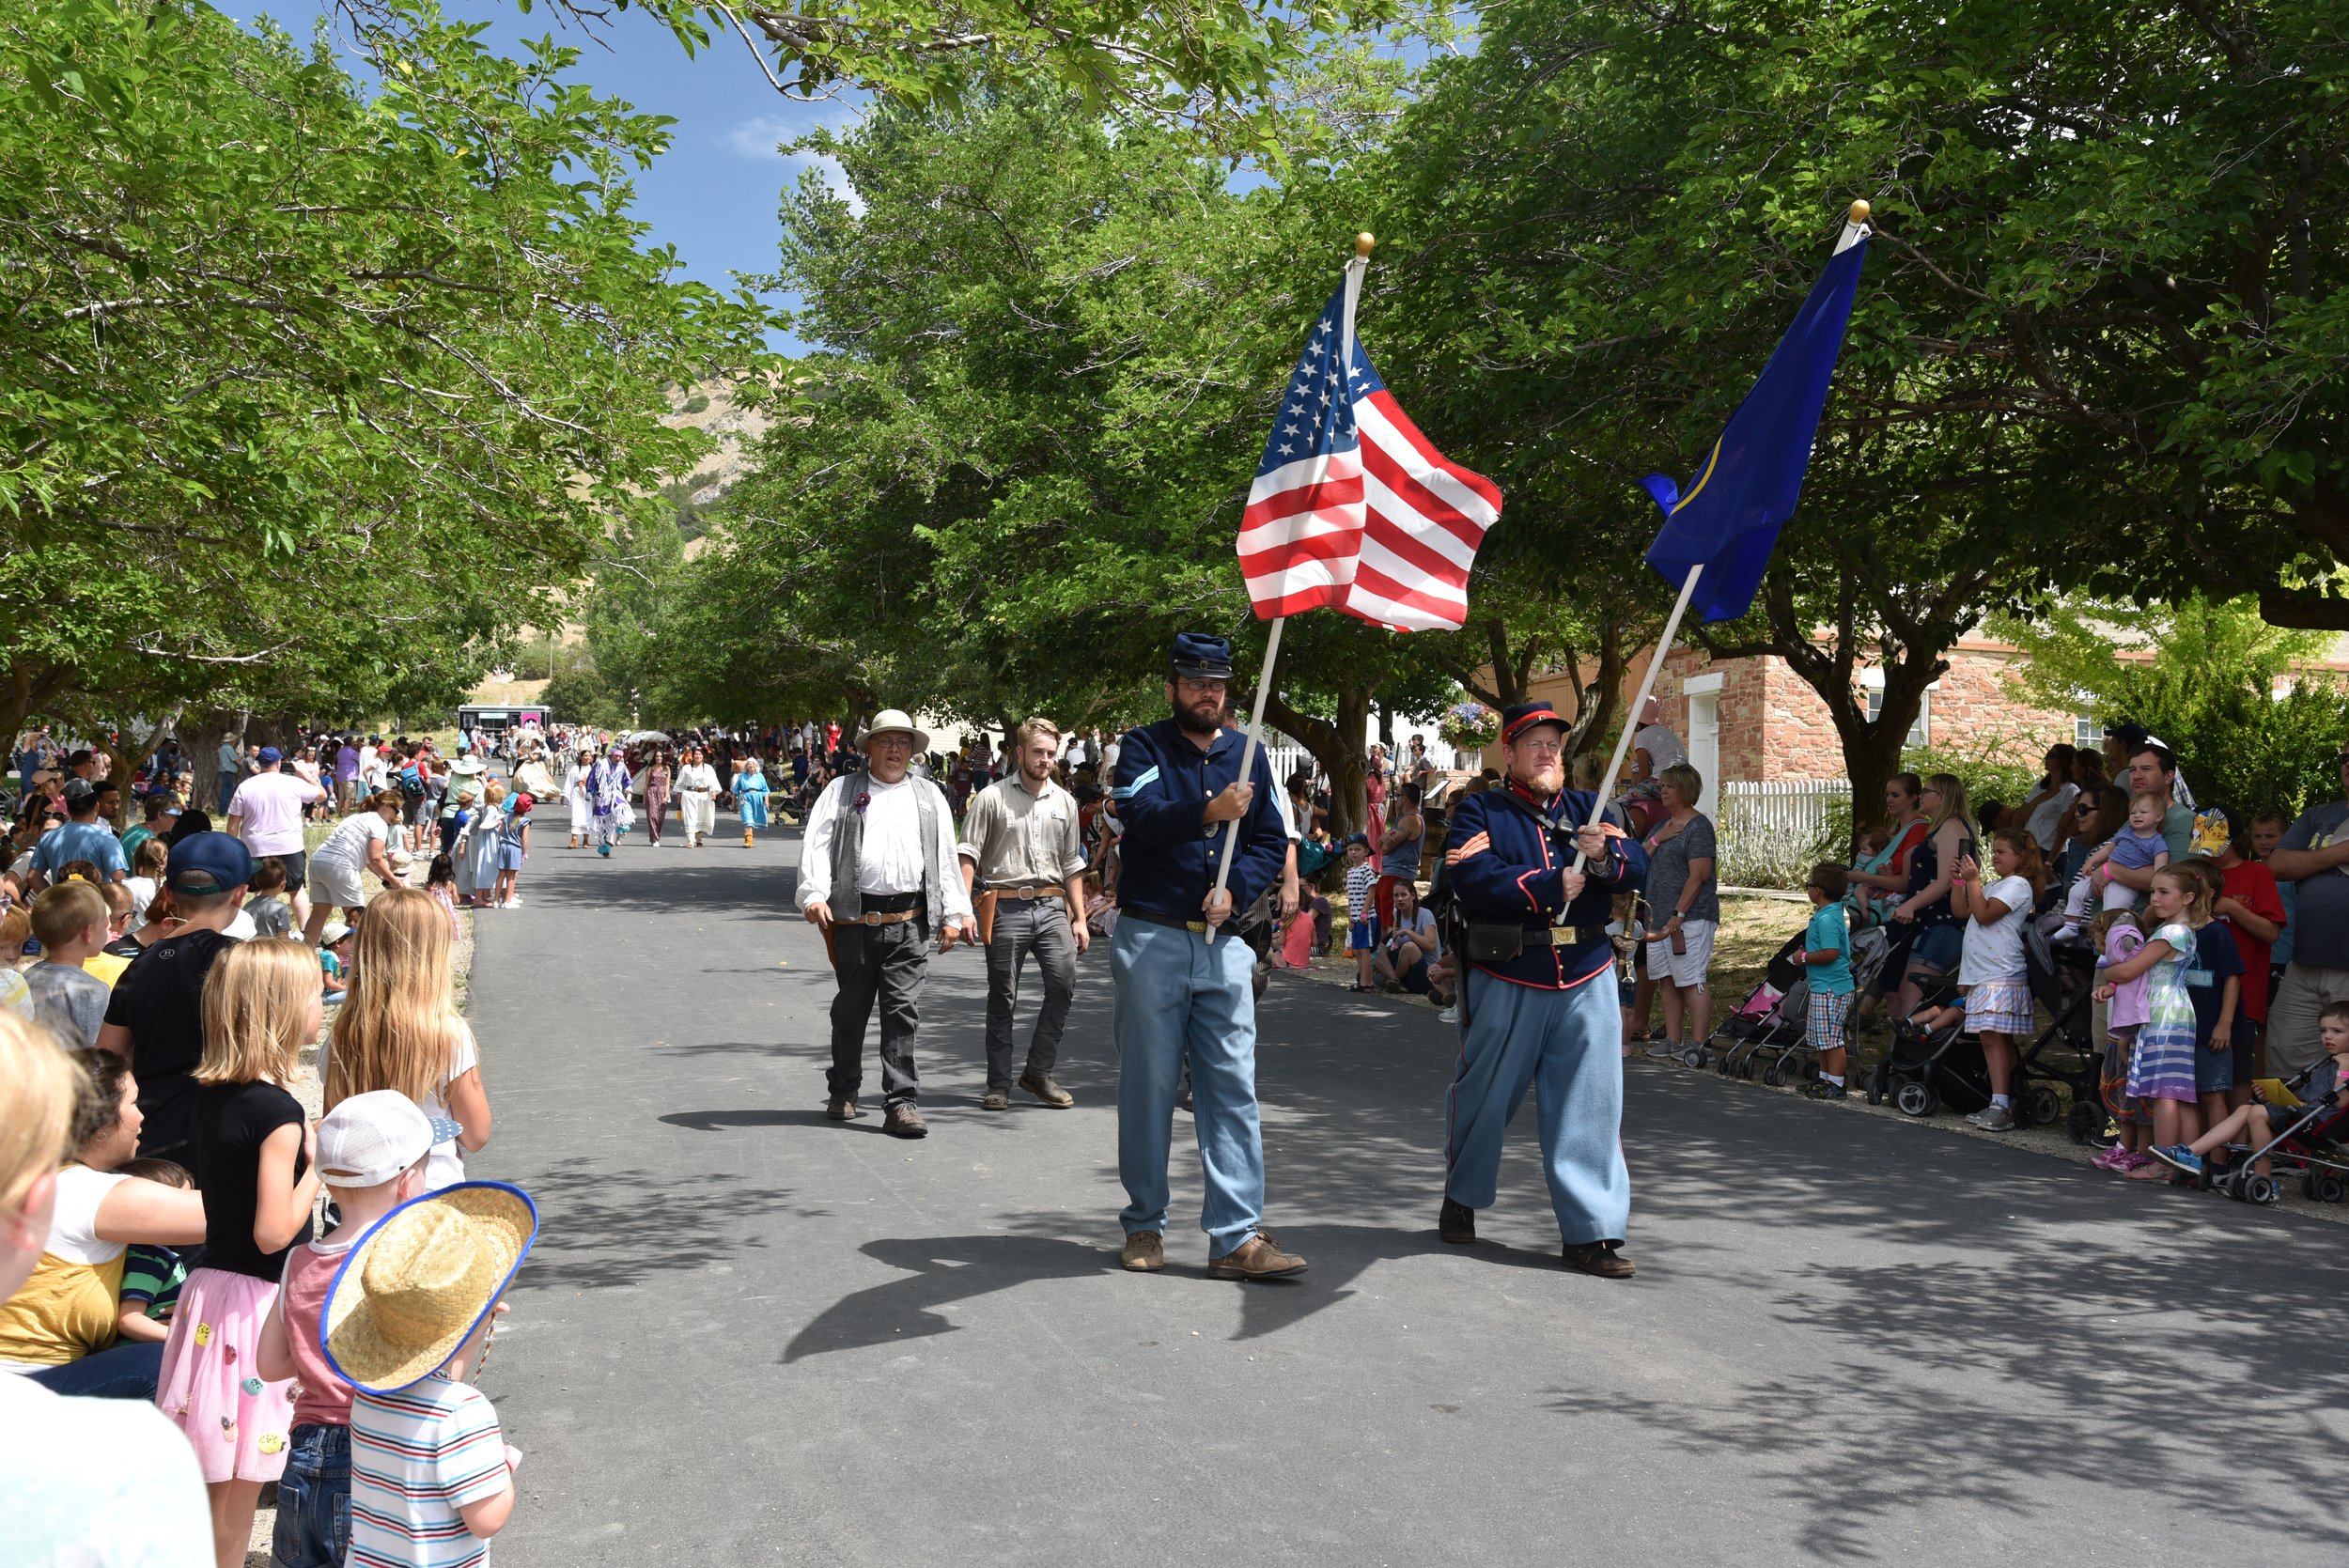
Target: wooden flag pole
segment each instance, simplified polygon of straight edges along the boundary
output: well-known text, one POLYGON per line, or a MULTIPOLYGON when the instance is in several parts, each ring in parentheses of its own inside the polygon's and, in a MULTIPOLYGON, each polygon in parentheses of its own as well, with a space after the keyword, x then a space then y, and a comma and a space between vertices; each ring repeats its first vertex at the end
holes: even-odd
MULTIPOLYGON (((1674 642, 1678 628, 1691 600, 1703 567, 1700 562, 1691 567, 1657 642, 1656 652, 1648 662, 1638 693, 1627 715, 1611 759, 1596 793, 1588 826, 1597 826, 1638 731, 1641 712, 1653 692, 1657 678, 1674 642)), ((1578 874, 1584 869, 1587 856, 1579 846, 1573 868, 1578 874)))
MULTIPOLYGON (((1262 720, 1286 618, 1279 615, 1271 620, 1267 648, 1259 675, 1237 783, 1251 782, 1253 765, 1260 745, 1262 720)), ((1354 318, 1361 280, 1376 242, 1374 236, 1365 230, 1355 237, 1356 257, 1348 264, 1339 365, 1350 370, 1354 343, 1354 318)), ((1241 818, 1236 817, 1229 822, 1213 892, 1224 893, 1236 850, 1241 818)), ((1219 928, 1210 924, 1204 939, 1212 946, 1219 928)))

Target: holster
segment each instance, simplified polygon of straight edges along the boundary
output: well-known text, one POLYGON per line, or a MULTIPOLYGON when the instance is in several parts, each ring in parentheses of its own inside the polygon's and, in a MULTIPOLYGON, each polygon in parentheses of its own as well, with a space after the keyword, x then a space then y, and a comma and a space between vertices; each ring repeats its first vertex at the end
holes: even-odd
POLYGON ((984 947, 991 945, 992 930, 1000 893, 990 889, 974 894, 973 903, 980 945, 984 947))

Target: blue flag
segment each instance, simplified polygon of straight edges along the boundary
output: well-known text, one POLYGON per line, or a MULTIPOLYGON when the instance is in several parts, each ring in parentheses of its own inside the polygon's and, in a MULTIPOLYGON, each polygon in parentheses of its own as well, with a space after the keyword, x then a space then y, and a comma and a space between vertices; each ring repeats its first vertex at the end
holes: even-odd
POLYGON ((1641 481, 1667 516, 1646 556, 1647 563, 1678 587, 1693 566, 1704 567, 1691 605, 1703 622, 1735 619, 1750 610, 1781 530, 1794 512, 1854 299, 1866 244, 1864 234, 1832 257, 1751 389, 1732 416, 1689 492, 1684 498, 1670 476, 1653 474, 1641 481))

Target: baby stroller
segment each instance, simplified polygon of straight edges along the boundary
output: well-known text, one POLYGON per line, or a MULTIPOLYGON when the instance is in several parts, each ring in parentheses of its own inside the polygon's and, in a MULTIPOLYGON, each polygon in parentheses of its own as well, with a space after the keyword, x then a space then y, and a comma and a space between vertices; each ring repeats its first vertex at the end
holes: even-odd
MULTIPOLYGON (((1716 1054, 1716 1067, 1720 1074, 1750 1079, 1755 1076, 1754 1059, 1763 1052, 1800 1042, 1809 995, 1803 967, 1793 956, 1803 948, 1805 932, 1797 932, 1769 960, 1763 982, 1718 1026, 1709 1041, 1689 1045, 1682 1058, 1688 1066, 1702 1066, 1708 1045, 1716 1054)), ((1766 1077, 1773 1088, 1782 1079, 1766 1077)))
MULTIPOLYGON (((1894 1021, 1889 1054, 1867 1074, 1864 1092, 1870 1104, 1890 1103, 1905 1115, 1921 1118, 1934 1114, 1945 1105, 1968 1115, 1988 1107, 1991 1095, 1986 1062, 1978 1039, 1967 1032, 1963 1017, 1928 1031, 1905 1017, 1894 1021)), ((1944 979, 1920 1002, 1943 1005, 1953 992, 1953 986, 1944 979)))
POLYGON ((2333 1094, 2310 1093, 2311 1079, 2329 1063, 2322 1058, 2283 1084, 2284 1088, 2308 1099, 2287 1106, 2269 1098, 2271 1139, 2261 1147, 2236 1146, 2230 1149, 2231 1164, 2219 1172, 2204 1166, 2204 1185, 2240 1201, 2272 1203, 2278 1181, 2256 1172, 2256 1162, 2264 1157, 2299 1169, 2303 1194, 2315 1201, 2338 1204, 2349 1191, 2349 1150, 2342 1141, 2349 1139, 2349 1114, 2331 1104, 2333 1094))
MULTIPOLYGON (((1718 1071, 1750 1080, 1758 1075, 1766 1086, 1778 1087, 1814 1073, 1818 1045, 1807 1036, 1810 990, 1805 967, 1793 958, 1804 947, 1808 925, 1774 956, 1763 985, 1725 1022, 1714 1039, 1730 1041, 1721 1047, 1718 1071), (1791 981, 1781 990, 1777 984, 1783 972, 1791 981), (1808 1063, 1798 1060, 1807 1053, 1815 1060, 1808 1063)), ((1855 998, 1867 992, 1877 977, 1890 948, 1889 939, 1880 928, 1866 928, 1851 936, 1855 998)), ((1702 1061, 1700 1048, 1691 1047, 1691 1066, 1702 1061)))
POLYGON ((2033 998, 2048 1016, 2050 1023, 2022 1048, 2014 1099, 2016 1120, 2028 1126, 2047 1126, 2066 1117, 2063 1095, 2069 1097, 2067 1129, 2077 1142, 2096 1141, 2109 1119, 2098 1091, 2102 1063, 2101 1042, 2095 1039, 2091 1003, 2095 980, 2094 955, 2085 944, 2053 944, 2036 921, 2024 923, 2023 943, 2028 983, 2033 998))

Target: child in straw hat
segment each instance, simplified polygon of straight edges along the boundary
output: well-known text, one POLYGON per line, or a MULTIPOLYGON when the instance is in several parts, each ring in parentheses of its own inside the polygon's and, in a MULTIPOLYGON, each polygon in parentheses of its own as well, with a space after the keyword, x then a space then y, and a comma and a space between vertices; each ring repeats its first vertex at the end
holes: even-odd
POLYGON ((366 1231, 341 1265, 325 1296, 323 1343, 328 1362, 353 1389, 350 1411, 351 1485, 349 1562, 465 1568, 486 1561, 488 1542, 510 1518, 520 1452, 504 1443, 493 1407, 472 1384, 502 1296, 536 1235, 537 1213, 527 1194, 505 1183, 465 1182, 406 1202, 366 1231))
POLYGON ((320 1332, 326 1294, 357 1238, 401 1203, 425 1191, 427 1157, 434 1138, 429 1121, 412 1100, 396 1091, 382 1090, 346 1098, 319 1123, 317 1141, 319 1169, 341 1219, 329 1237, 295 1247, 288 1255, 276 1304, 263 1326, 256 1358, 259 1377, 295 1382, 286 1469, 280 1480, 272 1555, 276 1568, 343 1568, 350 1540, 350 1429, 351 1389, 325 1359, 320 1332))

